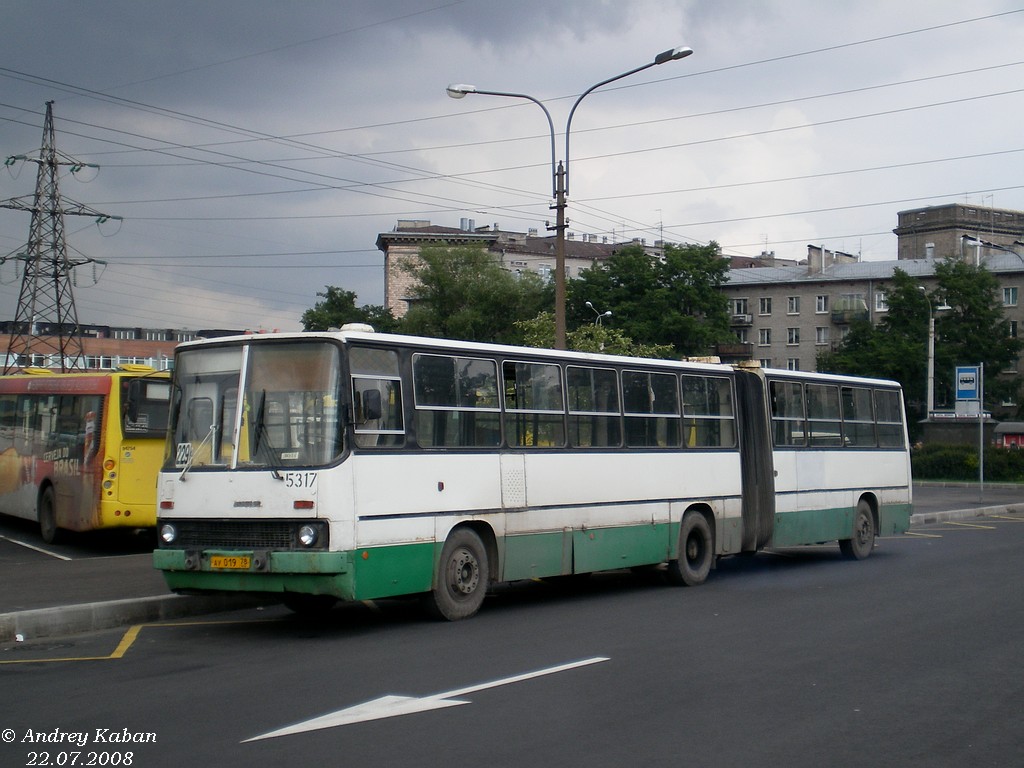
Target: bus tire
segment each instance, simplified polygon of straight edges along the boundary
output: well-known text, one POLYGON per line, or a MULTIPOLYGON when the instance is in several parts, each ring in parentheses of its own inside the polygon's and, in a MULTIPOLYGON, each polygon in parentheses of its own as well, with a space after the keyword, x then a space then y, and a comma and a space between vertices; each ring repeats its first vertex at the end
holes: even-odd
POLYGON ((46 544, 55 544, 60 539, 56 518, 56 508, 55 495, 52 487, 47 486, 40 496, 38 504, 38 519, 41 537, 46 544))
POLYGON ((706 518, 699 512, 691 510, 684 515, 680 528, 678 559, 669 561, 667 571, 670 582, 678 585, 697 586, 704 583, 712 567, 714 556, 714 546, 711 528, 706 518))
POLYGON ((461 527, 453 530, 444 544, 441 555, 434 587, 428 596, 427 607, 437 618, 453 621, 471 617, 480 609, 489 585, 489 563, 486 549, 479 535, 470 528, 461 527))
POLYGON ((854 517, 853 536, 849 539, 839 541, 840 550, 844 558, 852 560, 861 560, 866 558, 870 555, 875 543, 875 526, 871 507, 866 500, 861 499, 857 506, 854 517))

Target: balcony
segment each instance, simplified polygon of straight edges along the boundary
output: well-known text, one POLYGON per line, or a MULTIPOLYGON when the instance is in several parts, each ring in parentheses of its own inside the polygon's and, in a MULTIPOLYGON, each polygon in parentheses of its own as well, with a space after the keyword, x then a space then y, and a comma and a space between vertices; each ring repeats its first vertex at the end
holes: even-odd
POLYGON ((735 314, 731 316, 730 326, 748 326, 752 325, 752 314, 735 314))
POLYGON ((857 321, 868 321, 870 316, 866 302, 861 296, 845 296, 833 306, 831 313, 831 319, 833 324, 840 325, 848 325, 857 321))

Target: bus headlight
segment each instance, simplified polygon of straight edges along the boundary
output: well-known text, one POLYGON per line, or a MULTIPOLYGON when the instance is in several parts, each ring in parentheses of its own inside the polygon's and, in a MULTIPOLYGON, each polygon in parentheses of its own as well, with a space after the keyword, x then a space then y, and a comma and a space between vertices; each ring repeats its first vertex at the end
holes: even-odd
POLYGON ((172 524, 166 523, 161 525, 159 531, 160 540, 165 544, 172 544, 177 538, 178 533, 176 527, 172 524))
POLYGON ((318 539, 318 531, 314 526, 308 525, 304 525, 299 529, 298 536, 299 540, 304 547, 313 547, 316 543, 318 539))

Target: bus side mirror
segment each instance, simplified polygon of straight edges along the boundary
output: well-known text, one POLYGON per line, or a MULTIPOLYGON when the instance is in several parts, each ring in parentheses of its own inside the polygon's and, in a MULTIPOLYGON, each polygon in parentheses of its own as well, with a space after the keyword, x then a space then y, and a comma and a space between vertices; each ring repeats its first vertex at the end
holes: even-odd
POLYGON ((363 417, 364 421, 373 421, 381 418, 382 414, 382 404, 380 390, 372 389, 363 391, 363 417))

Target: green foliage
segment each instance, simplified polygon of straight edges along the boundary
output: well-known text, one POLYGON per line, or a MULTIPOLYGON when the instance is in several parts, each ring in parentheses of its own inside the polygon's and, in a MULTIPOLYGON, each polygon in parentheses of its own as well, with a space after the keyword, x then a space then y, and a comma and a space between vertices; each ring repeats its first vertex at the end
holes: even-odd
MULTIPOLYGON (((640 344, 626 336, 622 331, 599 324, 589 323, 566 333, 566 345, 569 350, 650 358, 671 359, 675 357, 674 351, 670 345, 660 345, 640 344)), ((554 348, 554 315, 546 311, 529 320, 516 322, 522 334, 522 343, 527 346, 539 348, 554 348)))
POLYGON ((384 307, 377 305, 356 306, 357 293, 328 285, 325 292, 318 292, 317 296, 323 299, 312 308, 305 311, 301 319, 305 331, 323 331, 333 328, 339 328, 348 323, 368 323, 380 332, 391 332, 397 329, 398 321, 384 307))
POLYGON ((538 276, 531 273, 516 275, 503 269, 483 248, 434 246, 421 249, 418 262, 406 266, 419 282, 411 291, 412 303, 403 323, 404 332, 418 335, 485 342, 520 343, 523 337, 515 322, 535 316, 553 301, 551 287, 538 276))
MULTIPOLYGON (((977 446, 962 444, 928 444, 915 449, 912 453, 912 468, 914 478, 918 480, 977 481, 979 473, 978 451, 977 446)), ((983 479, 994 482, 1024 482, 1024 451, 987 446, 984 453, 985 470, 983 479)))
POLYGON ((646 253, 640 245, 626 246, 601 264, 583 271, 578 279, 570 280, 567 285, 567 321, 578 328, 593 324, 595 311, 585 305, 588 300, 601 312, 612 310, 612 317, 605 322, 639 344, 671 347, 681 356, 707 354, 714 343, 733 339, 728 323, 728 299, 721 291, 730 263, 721 256, 715 243, 705 246, 665 246, 663 258, 646 253))
POLYGON ((986 400, 992 403, 1018 399, 1020 384, 1013 378, 997 378, 996 374, 1014 367, 1024 342, 1010 336, 1010 323, 1004 314, 997 278, 985 269, 959 260, 949 260, 937 265, 936 272, 945 302, 951 309, 936 315, 936 334, 940 341, 936 343, 936 402, 953 403, 955 392, 953 379, 956 366, 984 363, 986 371, 985 384, 986 400))
POLYGON ((952 407, 954 370, 957 365, 984 363, 986 368, 986 401, 992 403, 1017 399, 1019 383, 1012 378, 998 378, 994 374, 1014 367, 1023 342, 1010 336, 1009 321, 1004 317, 996 278, 986 270, 953 259, 937 265, 938 289, 931 295, 926 295, 919 282, 900 269, 896 269, 887 291, 888 313, 878 325, 872 326, 866 321, 852 324, 849 333, 837 350, 817 356, 817 369, 821 371, 896 379, 903 385, 908 405, 908 420, 913 437, 917 429, 917 422, 926 417, 927 376, 928 302, 932 305, 936 331, 935 356, 935 402, 937 407, 952 407), (951 310, 938 311, 945 302, 951 310))

